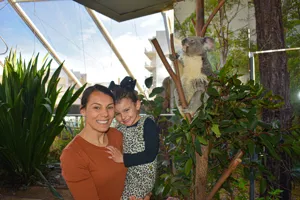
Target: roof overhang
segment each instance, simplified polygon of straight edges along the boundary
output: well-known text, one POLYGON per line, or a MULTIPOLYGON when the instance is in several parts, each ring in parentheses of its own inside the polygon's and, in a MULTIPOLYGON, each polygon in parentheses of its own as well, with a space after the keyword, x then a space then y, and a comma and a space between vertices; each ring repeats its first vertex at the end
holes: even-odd
POLYGON ((77 2, 104 15, 115 20, 119 22, 136 18, 152 14, 168 10, 173 9, 173 5, 175 2, 184 1, 182 0, 74 0, 77 2))

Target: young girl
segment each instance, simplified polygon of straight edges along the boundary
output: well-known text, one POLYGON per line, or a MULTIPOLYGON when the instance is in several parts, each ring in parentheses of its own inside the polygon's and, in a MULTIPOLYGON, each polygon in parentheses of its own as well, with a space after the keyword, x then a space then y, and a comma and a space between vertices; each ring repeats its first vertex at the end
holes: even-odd
POLYGON ((159 130, 152 117, 148 116, 140 116, 139 113, 141 103, 134 88, 136 83, 137 82, 130 77, 126 77, 122 80, 120 85, 117 85, 112 81, 109 87, 112 91, 116 99, 115 108, 115 118, 120 124, 117 129, 123 133, 123 154, 117 149, 111 146, 107 147, 108 151, 107 152, 111 155, 108 157, 118 163, 123 163, 128 169, 126 176, 125 187, 121 198, 127 200, 130 196, 134 195, 138 198, 145 197, 153 188, 156 178, 157 160, 157 156, 159 148, 159 130))

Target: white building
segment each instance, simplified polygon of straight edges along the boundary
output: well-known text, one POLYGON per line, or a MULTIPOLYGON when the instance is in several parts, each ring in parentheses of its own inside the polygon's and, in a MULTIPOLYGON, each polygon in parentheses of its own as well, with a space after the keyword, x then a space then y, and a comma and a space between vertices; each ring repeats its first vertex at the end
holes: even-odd
MULTIPOLYGON (((58 98, 56 104, 57 104, 62 97, 67 88, 74 84, 74 81, 70 79, 63 69, 61 71, 59 77, 60 79, 57 88, 61 88, 61 92, 59 93, 58 98)), ((69 115, 70 114, 79 114, 80 100, 81 99, 77 99, 73 104, 70 109, 69 115)), ((79 73, 81 72, 71 70, 72 72, 81 83, 83 84, 87 81, 86 80, 87 75, 85 74, 79 73)), ((54 73, 56 69, 51 69, 50 74, 52 74, 54 73)))
MULTIPOLYGON (((153 79, 153 87, 157 87, 161 86, 164 79, 169 76, 169 75, 162 62, 154 47, 152 47, 152 50, 148 51, 149 50, 145 50, 145 54, 149 59, 150 61, 149 65, 148 63, 145 64, 145 68, 150 72, 152 73, 153 79)), ((166 31, 156 31, 156 35, 155 37, 160 45, 163 52, 166 57, 168 58, 169 54, 169 48, 167 35, 166 31)), ((173 64, 171 63, 170 63, 171 65, 173 64)))

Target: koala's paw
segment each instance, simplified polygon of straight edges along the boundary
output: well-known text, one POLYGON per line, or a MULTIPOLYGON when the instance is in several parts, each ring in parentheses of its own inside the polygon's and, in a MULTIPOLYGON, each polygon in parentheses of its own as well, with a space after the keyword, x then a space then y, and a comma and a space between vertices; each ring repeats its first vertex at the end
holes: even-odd
POLYGON ((177 60, 180 56, 180 55, 176 53, 176 55, 174 56, 171 54, 169 54, 169 58, 172 62, 173 61, 177 60))
POLYGON ((181 113, 183 109, 183 108, 180 104, 178 105, 177 106, 178 109, 181 113))
POLYGON ((186 114, 189 113, 193 112, 188 108, 184 109, 182 109, 182 112, 186 114))
POLYGON ((200 78, 199 76, 199 80, 203 85, 207 85, 208 84, 208 80, 206 76, 201 76, 200 78))
POLYGON ((186 112, 186 109, 182 109, 184 108, 180 105, 177 105, 178 110, 181 115, 183 116, 187 113, 189 112, 186 112))
POLYGON ((179 104, 178 109, 179 109, 181 113, 188 114, 186 113, 191 113, 192 111, 189 107, 185 108, 184 108, 180 105, 179 104))

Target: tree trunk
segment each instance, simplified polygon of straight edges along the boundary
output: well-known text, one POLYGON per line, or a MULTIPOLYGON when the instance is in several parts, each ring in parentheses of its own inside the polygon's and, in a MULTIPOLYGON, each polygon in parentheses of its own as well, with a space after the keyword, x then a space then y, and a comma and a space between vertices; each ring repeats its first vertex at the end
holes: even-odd
MULTIPOLYGON (((202 145, 201 149, 202 153, 201 157, 195 150, 196 164, 196 171, 194 184, 194 190, 195 200, 205 200, 206 198, 206 186, 207 182, 208 162, 208 146, 206 146, 202 145)), ((197 36, 201 36, 205 21, 204 18, 204 0, 196 0, 196 32, 197 36)))
POLYGON ((201 149, 202 153, 202 156, 201 156, 196 152, 195 151, 196 161, 196 166, 195 185, 195 193, 194 191, 195 196, 195 200, 205 200, 206 198, 206 188, 207 182, 208 164, 208 146, 206 146, 202 145, 201 149))
MULTIPOLYGON (((289 84, 290 78, 287 69, 287 57, 286 52, 278 52, 272 53, 259 54, 259 64, 260 78, 261 82, 266 89, 272 90, 274 94, 280 95, 284 98, 285 104, 283 108, 278 111, 264 110, 263 113, 263 121, 270 122, 275 120, 279 120, 282 128, 288 129, 291 125, 291 121, 292 111, 290 101, 290 91, 289 84)), ((256 23, 257 42, 258 50, 268 50, 285 48, 284 32, 282 20, 281 0, 254 0, 256 23)), ((271 183, 274 188, 279 188, 285 191, 281 195, 283 200, 287 200, 291 199, 291 177, 290 172, 291 166, 291 162, 287 155, 283 154, 281 156, 281 161, 270 160, 267 165, 273 173, 274 171, 276 180, 271 183)))

